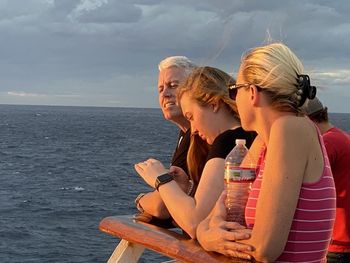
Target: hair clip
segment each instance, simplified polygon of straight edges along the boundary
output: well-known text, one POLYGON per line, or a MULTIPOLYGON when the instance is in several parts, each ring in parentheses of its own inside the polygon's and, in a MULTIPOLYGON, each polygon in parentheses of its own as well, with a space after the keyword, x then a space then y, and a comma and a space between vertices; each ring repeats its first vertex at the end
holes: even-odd
POLYGON ((307 98, 310 99, 311 99, 315 98, 317 90, 315 86, 311 86, 310 81, 310 79, 308 75, 301 74, 301 75, 298 74, 297 82, 298 84, 298 88, 297 95, 300 96, 300 100, 298 106, 301 107, 305 102, 307 98))

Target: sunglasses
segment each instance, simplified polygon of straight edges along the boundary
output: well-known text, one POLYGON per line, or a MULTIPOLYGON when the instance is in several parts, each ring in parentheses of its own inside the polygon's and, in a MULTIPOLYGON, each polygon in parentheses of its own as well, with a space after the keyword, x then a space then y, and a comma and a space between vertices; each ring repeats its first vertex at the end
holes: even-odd
MULTIPOLYGON (((252 85, 254 84, 247 83, 243 83, 245 84, 234 84, 229 86, 228 89, 229 93, 229 97, 233 100, 236 100, 236 96, 237 96, 238 89, 242 88, 246 88, 251 86, 252 85)), ((256 85, 254 85, 257 89, 259 93, 261 91, 264 90, 260 87, 256 85)))

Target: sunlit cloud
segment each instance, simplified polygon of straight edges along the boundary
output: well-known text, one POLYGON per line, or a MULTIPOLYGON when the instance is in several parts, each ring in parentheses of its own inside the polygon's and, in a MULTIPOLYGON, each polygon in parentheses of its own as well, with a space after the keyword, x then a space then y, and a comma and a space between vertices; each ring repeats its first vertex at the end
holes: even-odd
POLYGON ((24 97, 31 98, 35 97, 36 98, 41 97, 50 98, 48 97, 61 98, 77 98, 82 97, 81 95, 73 94, 45 94, 33 93, 21 92, 13 91, 9 91, 8 90, 7 95, 11 96, 24 97))
POLYGON ((341 84, 345 85, 345 84, 349 85, 350 83, 350 70, 345 69, 342 69, 338 70, 322 72, 316 72, 313 74, 318 80, 328 84, 342 85, 341 84))
POLYGON ((68 17, 69 17, 71 21, 73 21, 77 18, 85 13, 89 13, 89 12, 99 8, 103 5, 108 3, 108 1, 106 0, 82 0, 75 8, 68 17))
POLYGON ((90 11, 98 8, 104 4, 106 4, 109 2, 106 0, 83 0, 77 5, 76 10, 79 11, 90 11))
POLYGON ((47 97, 47 95, 45 94, 28 93, 24 92, 16 92, 10 91, 6 93, 8 94, 7 95, 13 96, 24 97, 47 97))
POLYGON ((324 72, 317 72, 316 74, 320 75, 318 76, 330 77, 338 79, 349 79, 350 74, 350 70, 342 69, 340 70, 324 72))

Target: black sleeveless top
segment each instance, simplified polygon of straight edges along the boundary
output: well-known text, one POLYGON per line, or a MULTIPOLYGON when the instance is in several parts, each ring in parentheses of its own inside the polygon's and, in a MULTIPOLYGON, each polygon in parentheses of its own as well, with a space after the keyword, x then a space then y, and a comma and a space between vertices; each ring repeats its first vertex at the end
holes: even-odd
POLYGON ((240 127, 233 130, 228 130, 222 133, 216 137, 213 143, 210 147, 210 149, 207 157, 207 161, 213 158, 221 158, 225 159, 226 157, 234 147, 236 145, 235 140, 238 139, 245 139, 246 141, 246 147, 249 149, 255 138, 257 134, 254 132, 249 132, 245 131, 242 127, 240 127))

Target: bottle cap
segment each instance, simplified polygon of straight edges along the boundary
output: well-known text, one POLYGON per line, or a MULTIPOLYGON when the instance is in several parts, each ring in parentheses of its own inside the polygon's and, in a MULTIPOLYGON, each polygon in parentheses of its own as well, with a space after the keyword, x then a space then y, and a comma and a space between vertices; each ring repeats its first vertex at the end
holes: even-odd
POLYGON ((244 139, 236 139, 235 143, 237 144, 235 145, 245 145, 246 144, 246 140, 244 139))

